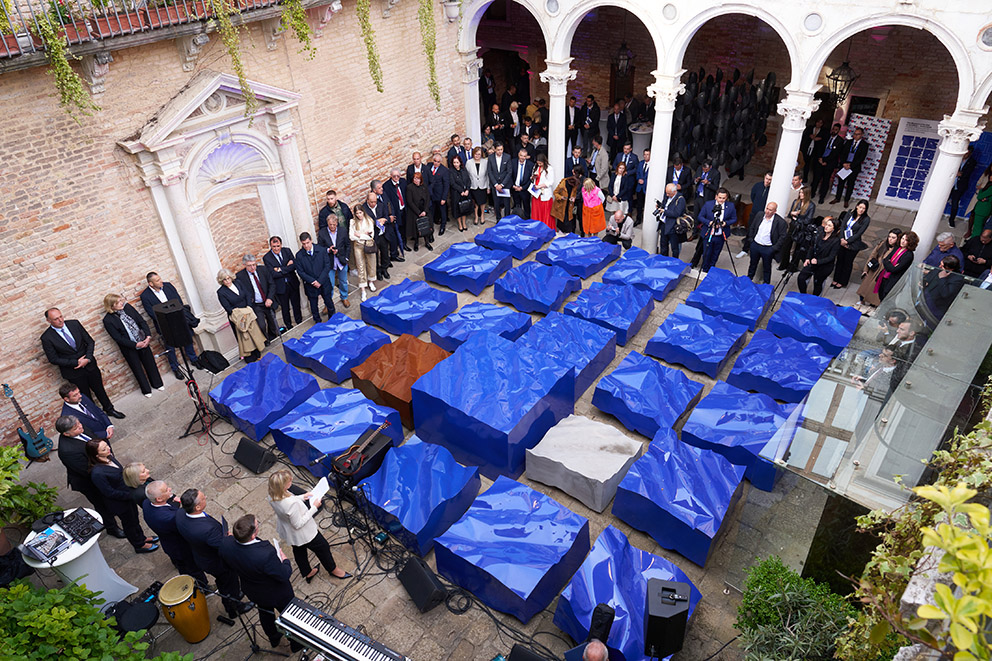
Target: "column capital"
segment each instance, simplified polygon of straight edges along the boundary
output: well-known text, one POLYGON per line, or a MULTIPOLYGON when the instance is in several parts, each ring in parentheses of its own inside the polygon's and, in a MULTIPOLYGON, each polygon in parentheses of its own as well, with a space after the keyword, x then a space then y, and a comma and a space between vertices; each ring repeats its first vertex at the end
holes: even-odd
POLYGON ((962 156, 966 153, 969 143, 979 138, 985 127, 985 123, 967 123, 946 114, 943 121, 938 124, 938 134, 941 138, 939 150, 951 154, 962 156))
POLYGON ((549 85, 549 95, 563 97, 567 94, 567 87, 569 82, 575 79, 577 71, 569 68, 572 58, 568 58, 562 61, 544 60, 549 68, 539 74, 541 80, 549 85))
POLYGON ((652 72, 655 77, 655 82, 647 88, 647 92, 648 96, 655 98, 657 102, 659 110, 669 112, 674 111, 678 96, 685 92, 685 86, 681 81, 681 77, 685 72, 685 70, 680 70, 673 74, 664 74, 657 70, 652 72))
POLYGON ((187 172, 180 170, 176 171, 168 172, 163 171, 159 178, 163 186, 167 187, 176 185, 180 185, 187 179, 187 172))
POLYGON ((806 122, 820 106, 820 101, 813 98, 812 94, 796 93, 790 93, 788 97, 778 104, 777 112, 784 117, 783 124, 783 129, 801 131, 805 129, 806 122))
POLYGON ((483 64, 483 60, 478 57, 478 48, 473 48, 466 51, 459 50, 463 72, 463 83, 467 85, 471 85, 478 82, 483 64))
POLYGON ((295 138, 297 134, 296 129, 285 132, 275 133, 269 136, 276 144, 278 146, 283 146, 292 142, 295 138))

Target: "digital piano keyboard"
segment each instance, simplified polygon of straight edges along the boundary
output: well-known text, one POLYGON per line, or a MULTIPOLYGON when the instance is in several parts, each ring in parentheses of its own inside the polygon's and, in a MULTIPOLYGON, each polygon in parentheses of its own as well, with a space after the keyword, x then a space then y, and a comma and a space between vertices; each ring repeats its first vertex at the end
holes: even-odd
POLYGON ((276 624, 285 634, 306 646, 320 651, 335 661, 412 661, 407 657, 394 651, 298 598, 294 598, 290 604, 279 615, 276 624))

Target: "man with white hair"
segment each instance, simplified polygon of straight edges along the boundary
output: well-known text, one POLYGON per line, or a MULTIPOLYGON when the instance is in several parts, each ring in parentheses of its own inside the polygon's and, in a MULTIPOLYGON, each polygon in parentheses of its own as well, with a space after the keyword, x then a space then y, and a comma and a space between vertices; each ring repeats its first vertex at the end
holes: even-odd
POLYGON ((274 299, 276 295, 276 288, 274 279, 268 268, 264 266, 259 266, 255 254, 244 254, 242 259, 243 269, 238 272, 235 279, 241 290, 248 293, 249 300, 258 320, 259 325, 263 332, 267 343, 278 336, 278 326, 275 316, 275 310, 279 307, 274 299))
POLYGON ((582 658, 583 661, 608 661, 608 649, 602 642, 597 639, 592 639, 586 646, 582 658))
POLYGON ((190 575, 204 588, 207 584, 207 577, 194 561, 192 551, 188 543, 179 532, 176 523, 176 515, 180 507, 179 501, 168 484, 159 480, 148 483, 145 487, 146 498, 141 505, 145 522, 158 537, 162 548, 176 569, 182 574, 190 575))
POLYGON ((965 262, 963 254, 960 249, 956 246, 954 237, 951 232, 942 232, 936 236, 936 240, 937 244, 923 262, 925 264, 936 268, 941 266, 941 262, 945 256, 952 255, 956 257, 959 265, 965 262))

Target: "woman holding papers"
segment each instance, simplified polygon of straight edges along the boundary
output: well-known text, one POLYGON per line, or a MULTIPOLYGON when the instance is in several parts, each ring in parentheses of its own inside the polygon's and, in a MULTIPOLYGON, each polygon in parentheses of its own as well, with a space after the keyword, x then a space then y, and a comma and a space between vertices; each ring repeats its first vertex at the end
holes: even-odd
POLYGON ((310 583, 319 571, 319 567, 311 567, 307 550, 313 551, 319 561, 332 576, 339 579, 351 578, 350 574, 336 566, 328 542, 320 532, 313 518, 322 502, 312 498, 311 494, 295 495, 289 491, 292 481, 292 472, 284 469, 275 472, 268 479, 269 501, 277 517, 277 532, 280 538, 291 545, 294 558, 307 583, 310 583))
POLYGON ((871 222, 867 212, 869 207, 867 199, 857 200, 853 213, 846 210, 838 218, 840 241, 840 247, 836 261, 831 287, 835 289, 842 289, 848 285, 857 253, 868 247, 861 238, 871 222))

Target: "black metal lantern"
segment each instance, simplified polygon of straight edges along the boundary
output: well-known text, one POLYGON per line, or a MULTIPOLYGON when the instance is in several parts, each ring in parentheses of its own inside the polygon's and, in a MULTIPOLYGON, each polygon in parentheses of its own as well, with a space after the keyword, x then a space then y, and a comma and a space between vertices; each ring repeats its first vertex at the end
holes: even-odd
POLYGON ((848 46, 848 53, 842 65, 832 70, 826 77, 829 83, 831 95, 837 105, 842 104, 849 94, 855 81, 861 76, 853 70, 849 63, 851 43, 849 39, 848 46))
POLYGON ((625 39, 614 56, 613 61, 618 77, 626 77, 630 72, 631 65, 633 60, 636 56, 627 46, 625 39))

